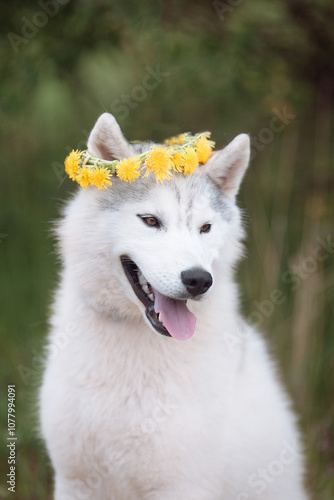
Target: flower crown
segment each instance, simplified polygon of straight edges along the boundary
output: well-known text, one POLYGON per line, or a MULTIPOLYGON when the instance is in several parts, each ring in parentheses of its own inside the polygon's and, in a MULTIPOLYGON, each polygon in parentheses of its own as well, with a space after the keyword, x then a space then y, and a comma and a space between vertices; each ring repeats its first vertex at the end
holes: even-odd
POLYGON ((65 171, 70 178, 84 188, 95 185, 99 189, 105 189, 113 183, 109 179, 115 174, 121 181, 131 182, 141 176, 145 177, 154 172, 157 183, 165 179, 169 180, 173 172, 181 172, 185 175, 192 175, 200 163, 205 164, 212 154, 215 143, 209 139, 211 132, 204 132, 193 135, 186 133, 165 140, 163 145, 152 145, 150 150, 142 154, 121 160, 108 161, 94 156, 87 151, 72 150, 65 160, 65 171))

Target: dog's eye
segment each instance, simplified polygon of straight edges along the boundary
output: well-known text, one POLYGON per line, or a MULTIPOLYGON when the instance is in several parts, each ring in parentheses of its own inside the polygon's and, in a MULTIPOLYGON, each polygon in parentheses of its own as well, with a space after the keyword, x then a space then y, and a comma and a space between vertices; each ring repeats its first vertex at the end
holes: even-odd
POLYGON ((146 217, 143 219, 146 224, 150 226, 158 226, 159 224, 158 225, 158 220, 154 217, 146 217))
POLYGON ((160 222, 156 217, 152 216, 145 216, 139 215, 139 216, 143 221, 143 222, 149 226, 153 227, 160 228, 160 222))
POLYGON ((209 223, 204 224, 201 228, 200 233, 207 233, 209 232, 211 228, 211 224, 209 223))

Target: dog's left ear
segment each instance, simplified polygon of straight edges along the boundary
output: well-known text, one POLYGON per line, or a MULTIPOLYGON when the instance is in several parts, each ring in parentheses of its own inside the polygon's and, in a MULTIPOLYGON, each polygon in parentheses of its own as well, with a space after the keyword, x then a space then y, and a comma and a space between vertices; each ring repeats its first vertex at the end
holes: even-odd
POLYGON ((203 167, 208 176, 219 186, 228 197, 234 200, 237 193, 244 174, 248 166, 250 155, 250 140, 248 134, 240 134, 222 150, 213 153, 211 157, 203 167))

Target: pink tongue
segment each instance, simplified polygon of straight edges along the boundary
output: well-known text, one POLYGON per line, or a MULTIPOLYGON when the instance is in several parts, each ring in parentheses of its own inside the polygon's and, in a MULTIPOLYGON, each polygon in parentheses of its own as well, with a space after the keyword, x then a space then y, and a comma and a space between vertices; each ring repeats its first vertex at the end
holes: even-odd
POLYGON ((160 313, 160 319, 172 337, 179 340, 185 340, 190 338, 194 333, 196 322, 196 318, 188 309, 184 300, 175 300, 163 295, 153 288, 154 296, 155 296, 154 309, 156 313, 160 313))

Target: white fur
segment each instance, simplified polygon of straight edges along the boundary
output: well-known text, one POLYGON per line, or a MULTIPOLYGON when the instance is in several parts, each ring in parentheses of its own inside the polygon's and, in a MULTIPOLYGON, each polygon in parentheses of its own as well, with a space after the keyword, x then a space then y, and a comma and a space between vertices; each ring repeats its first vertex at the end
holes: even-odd
MULTIPOLYGON (((249 139, 242 134, 188 178, 176 173, 171 180, 158 185, 151 178, 135 181, 130 185, 113 180, 113 187, 101 192, 94 188, 81 189, 66 208, 64 219, 58 229, 63 268, 60 285, 55 299, 49 343, 49 356, 41 392, 41 427, 55 471, 55 500, 256 500, 307 500, 302 485, 303 462, 294 415, 260 335, 244 322, 238 311, 238 294, 233 278, 233 267, 241 254, 242 231, 239 211, 233 201, 249 159, 249 139), (148 324, 144 315, 144 307, 136 297, 122 269, 119 257, 125 254, 134 260, 152 285, 162 293, 174 297, 182 294, 181 270, 200 266, 213 275, 214 284, 200 301, 188 300, 188 306, 198 319, 193 338, 183 342, 157 334, 148 324), (160 231, 145 225, 137 213, 159 215, 164 221, 166 230, 160 231), (213 225, 209 234, 201 234, 199 228, 208 221, 213 225), (217 206, 219 191, 222 205, 217 206)), ((102 114, 91 135, 88 145, 93 153, 121 157, 132 154, 112 116, 102 114)))

